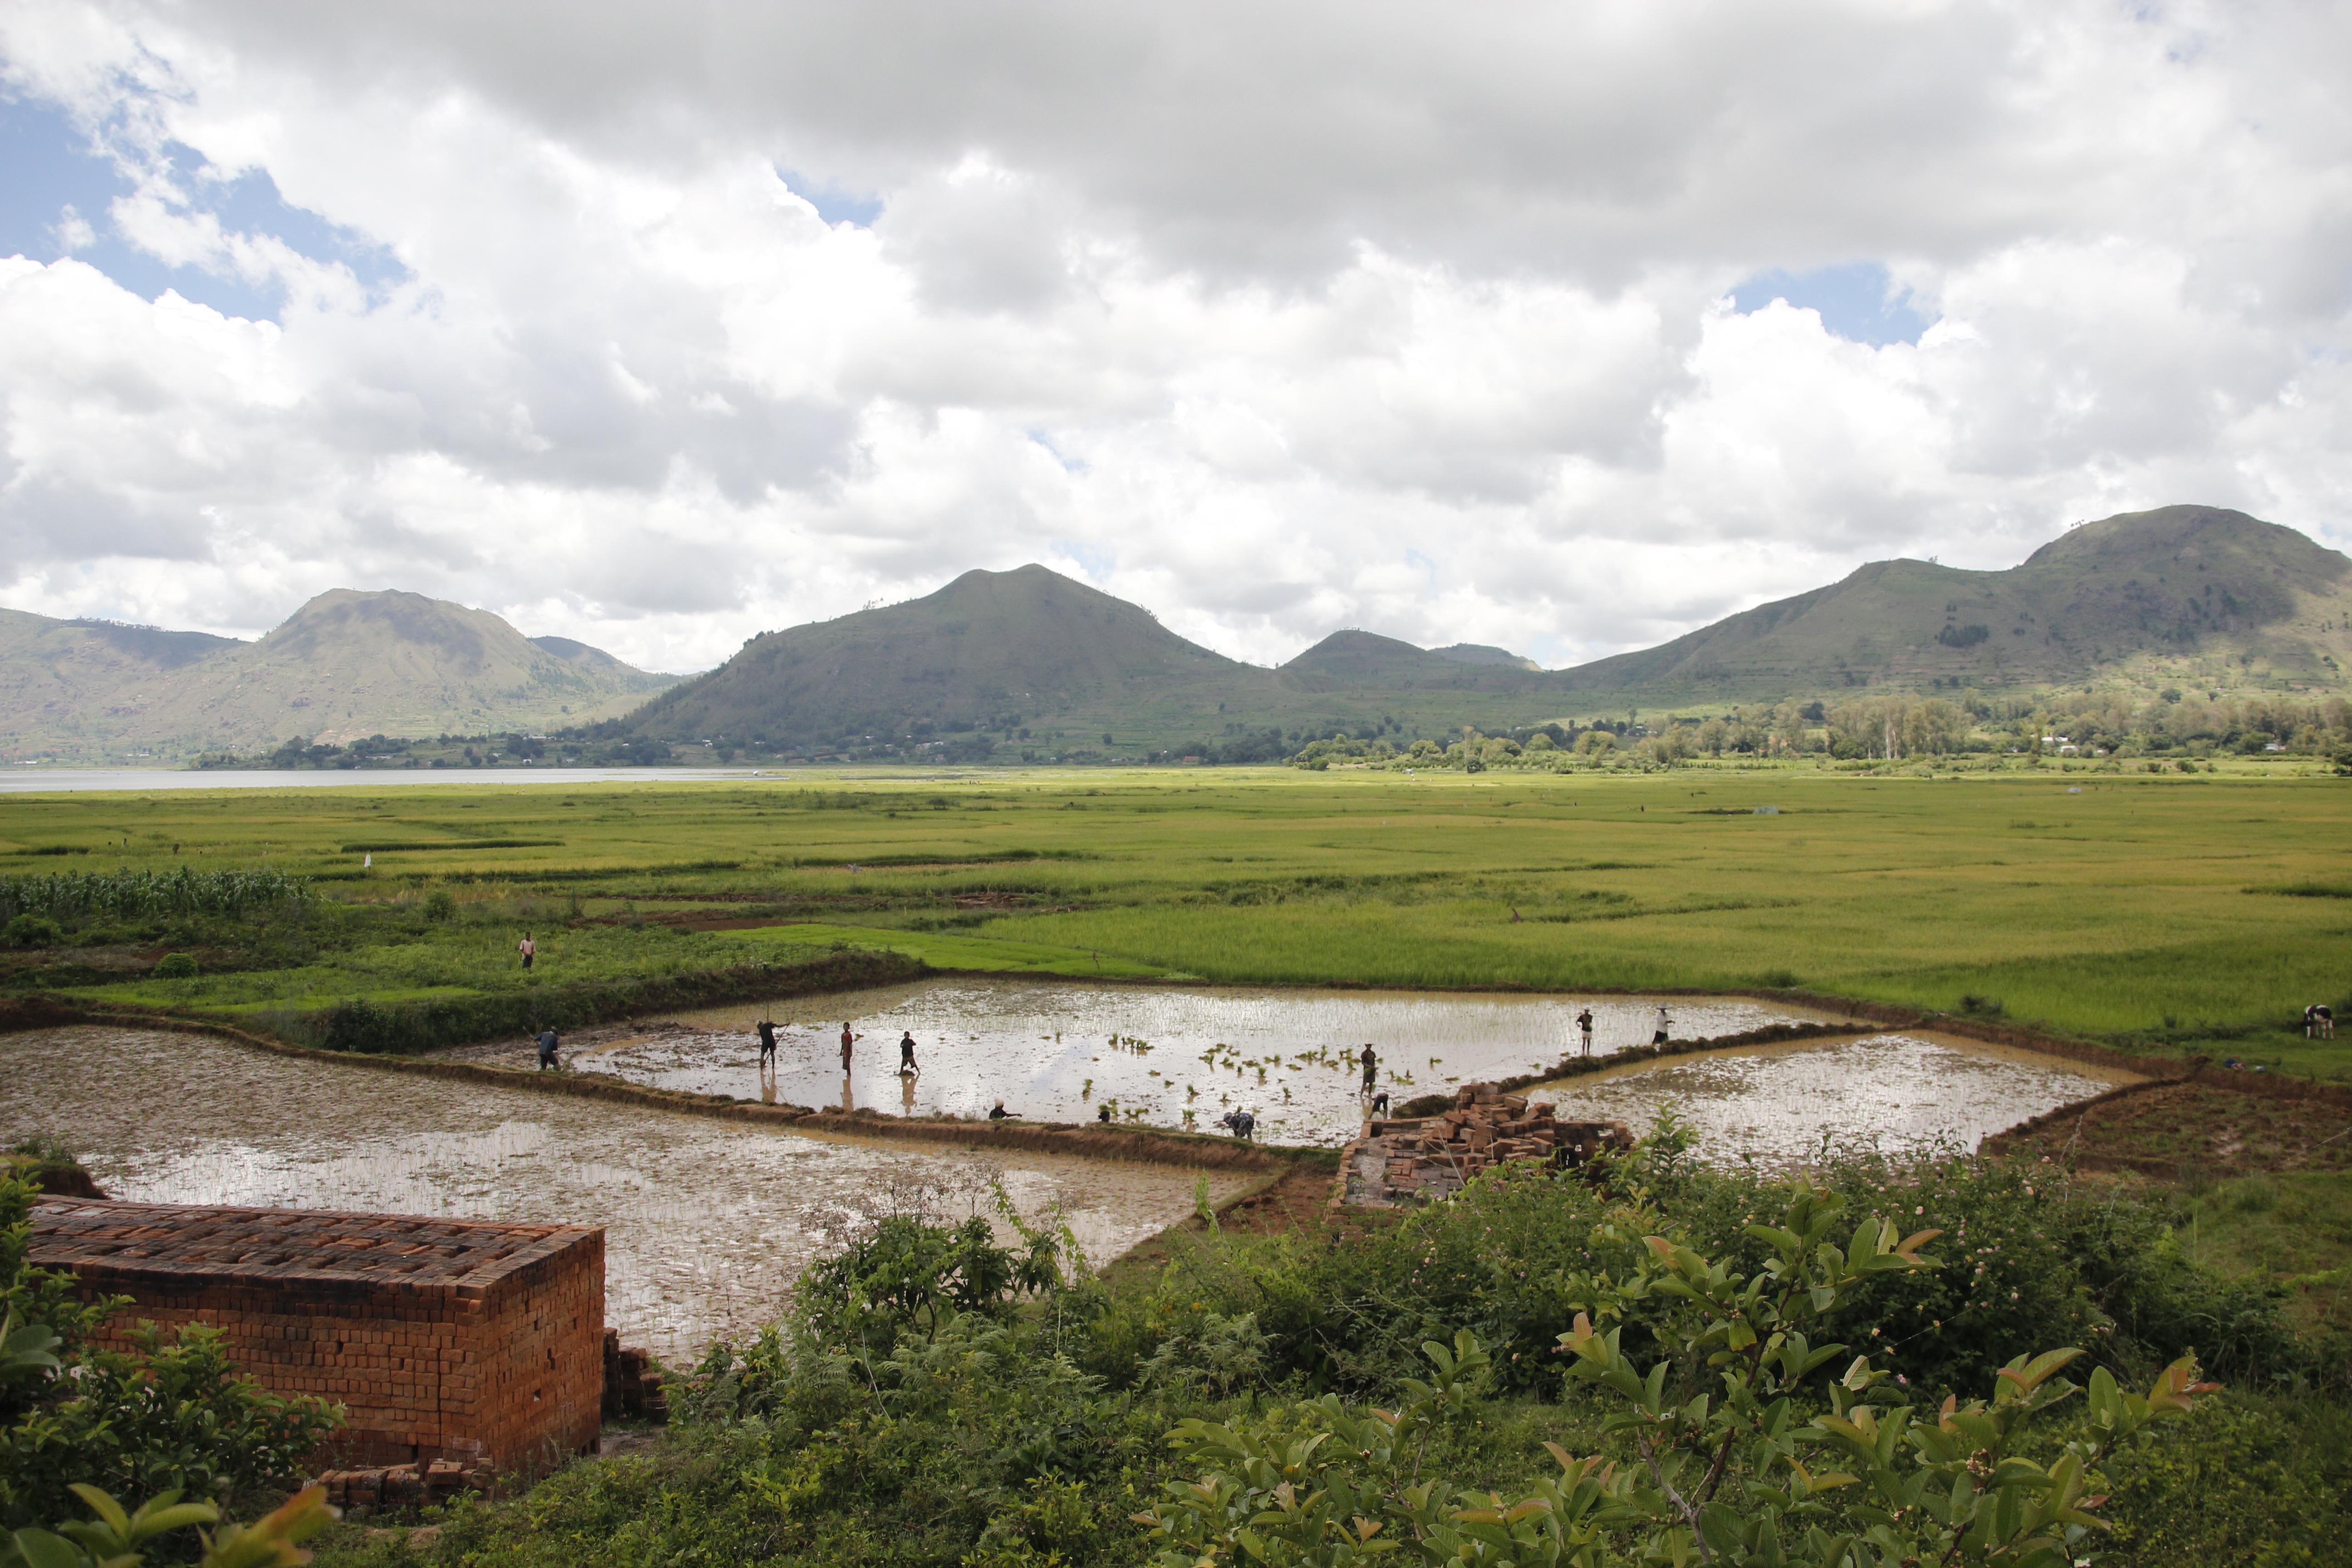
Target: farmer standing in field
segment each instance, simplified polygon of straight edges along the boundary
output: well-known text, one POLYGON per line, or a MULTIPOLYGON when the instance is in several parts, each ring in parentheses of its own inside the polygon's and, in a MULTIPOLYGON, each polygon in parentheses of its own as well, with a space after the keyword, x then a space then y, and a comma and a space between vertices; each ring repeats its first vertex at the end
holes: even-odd
POLYGON ((1372 1092, 1376 1083, 1378 1058, 1373 1045, 1368 1042, 1363 1047, 1360 1057, 1362 1071, 1362 1089, 1365 1093, 1372 1092))
POLYGON ((539 1070, 560 1069, 559 1037, 556 1030, 551 1026, 543 1030, 537 1038, 539 1070))
POLYGON ((523 970, 527 972, 532 968, 536 949, 535 944, 530 932, 526 931, 518 946, 523 970))
POLYGON ((852 1069, 854 1042, 857 1037, 853 1032, 850 1023, 845 1021, 840 1037, 841 1066, 845 1075, 852 1069))
POLYGON ((898 1070, 901 1076, 919 1075, 919 1069, 916 1061, 916 1042, 909 1029, 903 1034, 899 1046, 901 1059, 898 1070))
POLYGON ((1588 1058, 1591 1053, 1593 1037, 1594 1018, 1590 1007, 1586 1006, 1580 1012, 1575 1020, 1580 1031, 1582 1054, 1588 1058))
POLYGON ((1658 1008, 1652 1044, 1655 1046, 1668 1043, 1672 1021, 1665 1005, 1662 1005, 1658 1008))
POLYGON ((772 1067, 777 1050, 775 1026, 772 1021, 762 1019, 756 1024, 755 1029, 760 1044, 760 1064, 762 1068, 772 1067))

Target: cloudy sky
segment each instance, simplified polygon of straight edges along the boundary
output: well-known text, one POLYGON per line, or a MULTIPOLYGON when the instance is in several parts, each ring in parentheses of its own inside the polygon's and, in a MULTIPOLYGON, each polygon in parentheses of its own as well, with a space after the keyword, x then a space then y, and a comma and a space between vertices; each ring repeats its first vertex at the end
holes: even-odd
POLYGON ((2001 567, 2074 521, 2175 500, 2229 504, 2352 545, 2352 5, 2080 0, 1393 5, 1381 2, 646 5, 218 0, 202 5, 8 0, 0 40, 0 605, 256 635, 325 588, 398 586, 463 601, 667 670, 709 667, 756 631, 926 593, 959 571, 1040 561, 1152 607, 1174 628, 1234 656, 1274 663, 1341 625, 1433 643, 1500 642, 1556 666, 1649 643, 1893 554, 2001 567))

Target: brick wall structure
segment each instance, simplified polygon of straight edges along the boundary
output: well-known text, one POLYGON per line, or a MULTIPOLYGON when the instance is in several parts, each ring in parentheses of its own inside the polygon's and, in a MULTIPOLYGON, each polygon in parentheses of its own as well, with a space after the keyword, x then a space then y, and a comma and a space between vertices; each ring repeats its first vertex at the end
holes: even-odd
POLYGON ((605 1389, 604 1234, 601 1228, 480 1222, 375 1214, 147 1204, 48 1197, 35 1205, 29 1263, 75 1274, 85 1296, 124 1295, 135 1302, 106 1330, 119 1349, 121 1331, 145 1320, 167 1329, 196 1321, 222 1331, 229 1357, 268 1389, 320 1396, 345 1405, 349 1420, 322 1458, 358 1466, 452 1460, 465 1467, 537 1471, 596 1445, 605 1389))

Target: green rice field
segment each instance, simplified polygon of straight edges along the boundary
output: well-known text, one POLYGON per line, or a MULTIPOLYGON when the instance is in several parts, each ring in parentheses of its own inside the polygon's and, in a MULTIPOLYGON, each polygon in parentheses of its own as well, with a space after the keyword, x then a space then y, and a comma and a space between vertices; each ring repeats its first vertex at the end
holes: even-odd
POLYGON ((91 916, 48 943, 6 951, 8 985, 207 1013, 720 970, 759 954, 885 946, 945 969, 1266 984, 1641 990, 1793 989, 1990 1016, 2154 1048, 2197 1048, 2336 1077, 2352 1067, 2352 1043, 2305 1045, 2301 1009, 2352 995, 2352 783, 2331 777, 2056 772, 1874 777, 1753 767, 1622 776, 1307 773, 1289 770, 1044 773, 920 778, 844 772, 706 784, 482 784, 0 795, 0 878, 129 868, 270 869, 316 879, 310 909, 244 918, 91 916), (192 951, 203 973, 173 981, 148 973, 163 951, 192 951), (527 926, 541 945, 538 969, 523 976, 512 949, 527 926))

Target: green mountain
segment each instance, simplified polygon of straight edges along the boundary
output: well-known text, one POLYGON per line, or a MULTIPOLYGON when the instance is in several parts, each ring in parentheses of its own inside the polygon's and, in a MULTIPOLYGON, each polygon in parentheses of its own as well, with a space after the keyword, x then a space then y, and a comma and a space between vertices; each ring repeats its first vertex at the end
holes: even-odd
POLYGON ((1560 672, 1565 691, 1641 693, 1653 706, 1721 697, 1818 695, 1864 686, 1906 689, 1972 686, 1987 689, 2079 683, 2157 684, 2173 680, 2276 689, 2344 689, 2352 645, 2352 561, 2294 531, 2221 508, 2175 506, 2081 524, 2006 571, 1967 571, 1909 559, 1869 563, 1833 585, 1753 608, 1651 649, 1617 656, 1560 672))
POLYGON ((2020 689, 2092 681, 2285 689, 2345 689, 2352 649, 2352 562, 2293 531, 2219 508, 2173 507, 2081 525, 2005 572, 1970 572, 1913 560, 1871 563, 1834 585, 1746 611, 1658 647, 1550 672, 1503 649, 1465 644, 1433 650, 1361 630, 1338 631, 1275 669, 1238 663, 1173 635, 1146 611, 1033 564, 1007 573, 970 572, 922 599, 760 636, 718 669, 662 693, 613 732, 800 754, 951 760, 1202 754, 1240 760, 1294 750, 1296 739, 1332 733, 1444 736, 1469 723, 1489 731, 1573 717, 1837 693, 1862 687, 1893 689, 2020 689))
POLYGON ((1034 564, 1006 572, 970 571, 927 597, 755 637, 720 668, 659 695, 615 730, 663 741, 845 755, 891 753, 946 760, 1202 754, 1240 760, 1288 754, 1296 735, 1440 729, 1464 722, 1507 721, 1529 675, 1501 649, 1469 648, 1476 663, 1361 632, 1339 633, 1276 670, 1237 662, 1166 630, 1150 612, 1034 564))
POLYGON ((548 729, 619 715, 676 679, 635 670, 598 649, 563 638, 529 639, 496 616, 411 593, 337 590, 316 597, 257 642, 0 610, 0 756, 90 763, 182 759, 206 751, 256 751, 289 737, 333 744, 380 733, 396 738, 548 729))
POLYGON ((1491 692, 1517 693, 1557 689, 1557 679, 1528 660, 1498 648, 1465 645, 1428 651, 1406 642, 1360 630, 1344 630, 1331 635, 1279 668, 1282 684, 1299 691, 1491 692))

